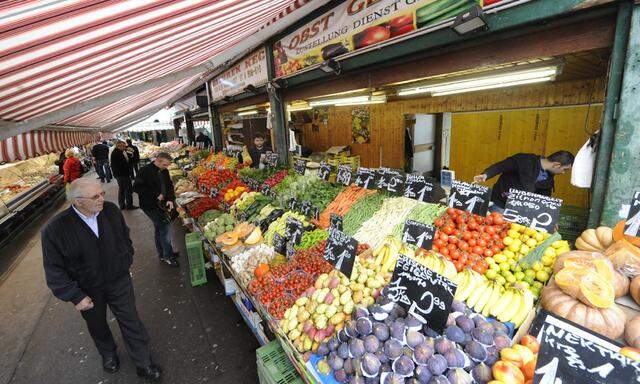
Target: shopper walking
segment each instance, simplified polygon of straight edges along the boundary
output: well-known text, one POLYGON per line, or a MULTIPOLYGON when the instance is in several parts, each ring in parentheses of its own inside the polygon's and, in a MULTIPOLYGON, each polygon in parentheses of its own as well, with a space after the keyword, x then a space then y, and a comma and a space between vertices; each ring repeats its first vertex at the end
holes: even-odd
POLYGON ((132 144, 132 140, 131 139, 127 139, 126 141, 127 145, 127 151, 130 155, 130 159, 132 159, 132 172, 131 176, 133 180, 134 179, 138 172, 140 159, 140 156, 138 147, 132 144))
POLYGON ((112 178, 111 170, 109 166, 109 148, 106 140, 93 146, 92 151, 91 150, 95 168, 100 180, 104 182, 110 183, 112 178))
POLYGON ((140 205, 144 212, 153 223, 155 232, 154 233, 155 243, 159 259, 163 262, 172 267, 180 266, 176 259, 180 253, 174 252, 171 244, 170 223, 170 214, 175 208, 174 203, 175 197, 173 184, 171 180, 167 169, 173 160, 169 154, 162 152, 157 154, 153 162, 141 168, 134 182, 134 191, 138 194, 140 205))
POLYGON ((127 209, 131 210, 139 208, 133 205, 133 190, 131 178, 132 168, 132 159, 126 149, 126 142, 119 140, 116 144, 115 148, 112 152, 110 158, 112 172, 118 183, 118 201, 120 209, 127 209))
POLYGON ((73 303, 86 322, 90 334, 102 358, 104 370, 109 373, 117 372, 120 366, 116 345, 106 318, 106 310, 108 305, 118 322, 127 351, 137 367, 137 375, 156 382, 161 376, 161 369, 153 364, 150 354, 149 336, 137 313, 132 282, 129 271, 134 252, 129 230, 122 214, 113 203, 105 202, 103 190, 100 183, 93 179, 81 178, 71 182, 68 196, 71 206, 51 219, 42 231, 43 262, 47 285, 58 299, 73 303))
POLYGON ((211 139, 202 132, 199 132, 195 140, 196 144, 203 143, 199 146, 204 149, 207 149, 211 147, 212 143, 211 139))
POLYGON ((490 166, 481 174, 474 177, 474 182, 484 182, 499 174, 499 178, 493 187, 491 200, 494 204, 489 210, 503 213, 510 188, 550 196, 554 189, 554 176, 565 172, 571 169, 575 157, 569 151, 558 151, 545 158, 539 155, 522 153, 516 154, 490 166))
POLYGON ((64 181, 66 184, 70 183, 81 176, 83 171, 82 165, 80 161, 76 156, 76 154, 73 149, 67 149, 65 152, 65 158, 63 168, 64 177, 64 181))

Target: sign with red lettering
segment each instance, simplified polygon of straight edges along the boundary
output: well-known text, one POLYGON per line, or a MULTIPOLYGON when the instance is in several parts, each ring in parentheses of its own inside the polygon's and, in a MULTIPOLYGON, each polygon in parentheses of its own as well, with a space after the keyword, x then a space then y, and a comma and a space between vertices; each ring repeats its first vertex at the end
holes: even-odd
POLYGON ((328 59, 393 39, 452 19, 472 6, 481 4, 481 0, 347 0, 275 43, 273 47, 277 77, 290 75, 306 67, 320 63, 328 59))
POLYGON ((258 86, 265 84, 268 80, 266 54, 266 49, 263 47, 246 56, 233 66, 212 80, 210 84, 212 101, 220 100, 226 96, 238 94, 243 92, 245 87, 249 85, 258 86))

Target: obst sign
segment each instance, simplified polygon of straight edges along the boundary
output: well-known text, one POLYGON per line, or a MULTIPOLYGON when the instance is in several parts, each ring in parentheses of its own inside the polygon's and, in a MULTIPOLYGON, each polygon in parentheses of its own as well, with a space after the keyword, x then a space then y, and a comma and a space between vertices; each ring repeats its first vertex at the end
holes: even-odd
POLYGON ((404 255, 400 255, 397 261, 391 281, 384 291, 388 298, 405 308, 408 313, 440 334, 444 332, 447 320, 451 310, 451 305, 458 286, 450 280, 404 255))
POLYGON ((563 200, 516 189, 510 189, 503 216, 505 220, 523 225, 539 231, 542 230, 551 233, 555 232, 556 226, 563 200))
POLYGON ((490 199, 490 188, 481 185, 468 183, 454 180, 452 186, 449 197, 449 207, 469 212, 481 216, 486 216, 490 199))

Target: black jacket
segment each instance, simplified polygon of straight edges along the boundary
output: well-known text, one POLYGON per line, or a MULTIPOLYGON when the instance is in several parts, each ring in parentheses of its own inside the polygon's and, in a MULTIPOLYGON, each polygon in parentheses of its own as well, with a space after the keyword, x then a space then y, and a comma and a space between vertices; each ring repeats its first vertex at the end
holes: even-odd
POLYGON ((211 147, 212 143, 211 139, 207 136, 203 134, 204 135, 198 135, 196 138, 196 143, 201 142, 203 143, 203 147, 206 148, 207 148, 211 147))
POLYGON ((132 159, 126 160, 125 155, 122 151, 115 147, 111 154, 110 162, 112 171, 114 177, 130 177, 131 173, 132 165, 132 159))
POLYGON ((511 188, 543 195, 550 196, 554 188, 554 175, 547 172, 547 179, 543 181, 537 182, 536 181, 542 169, 541 164, 541 156, 533 154, 518 153, 488 167, 483 173, 487 175, 487 180, 501 173, 501 175, 492 190, 492 201, 499 206, 505 208, 508 193, 511 188))
POLYGON ((138 195, 141 208, 146 209, 158 208, 158 196, 162 193, 162 182, 165 186, 164 197, 164 201, 174 201, 175 199, 174 188, 168 170, 160 170, 154 163, 150 163, 139 170, 134 182, 133 189, 138 195))
POLYGON ((271 151, 271 147, 265 144, 261 149, 256 148, 258 147, 252 146, 248 148, 248 152, 251 158, 252 162, 251 167, 253 168, 257 168, 259 167, 261 155, 265 154, 270 151, 271 151))
POLYGON ((43 262, 47 284, 57 298, 77 304, 86 296, 85 291, 102 286, 127 274, 132 263, 134 250, 127 225, 121 212, 115 204, 108 202, 104 202, 104 207, 98 216, 99 239, 71 207, 60 213, 48 222, 41 232, 43 255, 43 262))
POLYGON ((133 163, 139 163, 140 159, 139 151, 138 147, 132 144, 130 145, 129 145, 126 147, 132 151, 133 153, 132 160, 133 158, 133 163))
POLYGON ((109 156, 109 148, 106 144, 100 143, 96 144, 92 148, 91 152, 93 157, 97 160, 108 160, 109 156))

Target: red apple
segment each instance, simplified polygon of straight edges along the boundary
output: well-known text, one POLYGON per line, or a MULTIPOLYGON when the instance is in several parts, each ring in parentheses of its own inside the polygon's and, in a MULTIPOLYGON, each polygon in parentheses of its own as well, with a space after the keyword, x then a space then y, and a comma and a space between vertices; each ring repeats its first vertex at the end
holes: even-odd
POLYGON ((524 384, 525 380, 524 375, 516 365, 510 362, 500 360, 493 366, 492 371, 494 378, 505 383, 512 384, 524 384))
POLYGON ((536 338, 530 335, 526 335, 521 339, 520 344, 528 348, 536 355, 539 351, 540 345, 536 338))
POLYGON ((390 30, 388 27, 380 26, 374 26, 368 28, 361 32, 356 36, 359 41, 357 45, 359 48, 364 47, 378 43, 383 41, 389 39, 390 35, 390 30))
POLYGON ((395 28, 403 26, 407 24, 413 24, 413 15, 411 14, 405 14, 407 15, 402 15, 394 18, 388 21, 388 25, 395 28))
POLYGON ((502 360, 503 361, 512 363, 515 366, 519 368, 523 366, 524 365, 523 356, 516 350, 512 348, 505 348, 500 351, 500 356, 502 360))

